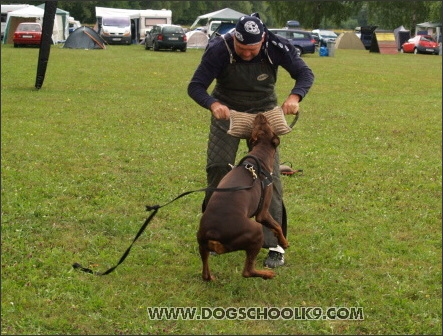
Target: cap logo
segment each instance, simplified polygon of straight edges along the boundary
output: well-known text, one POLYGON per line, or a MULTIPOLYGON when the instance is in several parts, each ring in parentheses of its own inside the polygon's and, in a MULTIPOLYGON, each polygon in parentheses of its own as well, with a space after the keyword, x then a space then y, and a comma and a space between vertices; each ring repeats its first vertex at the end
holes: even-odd
POLYGON ((245 31, 251 34, 258 35, 256 34, 260 34, 260 30, 257 24, 253 21, 247 21, 244 25, 244 27, 245 31))

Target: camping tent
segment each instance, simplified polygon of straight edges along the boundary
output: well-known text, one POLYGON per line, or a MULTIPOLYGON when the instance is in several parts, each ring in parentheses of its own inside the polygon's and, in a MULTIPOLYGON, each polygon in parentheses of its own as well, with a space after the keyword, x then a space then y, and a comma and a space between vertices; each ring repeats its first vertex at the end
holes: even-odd
POLYGON ((197 18, 190 28, 191 29, 196 26, 199 22, 201 20, 206 20, 206 23, 213 20, 227 21, 234 20, 238 20, 238 19, 246 14, 239 12, 229 8, 224 8, 224 9, 217 11, 198 16, 197 18))
POLYGON ((345 32, 341 34, 340 34, 336 40, 335 48, 338 49, 348 49, 365 50, 365 48, 362 42, 355 33, 351 32, 345 32))
POLYGON ((86 26, 82 26, 73 31, 65 42, 62 48, 85 49, 105 49, 105 42, 98 33, 91 28, 86 26))
MULTIPOLYGON (((22 22, 37 22, 42 24, 43 20, 44 13, 44 9, 39 7, 30 5, 30 6, 14 11, 8 13, 7 17, 5 30, 4 34, 3 43, 13 43, 13 36, 16 29, 18 25, 22 22)), ((59 25, 60 15, 55 14, 54 23, 52 37, 53 43, 57 43, 59 41, 65 40, 64 31, 63 27, 59 30, 59 25)), ((67 20, 65 24, 68 24, 67 20)))
MULTIPOLYGON (((61 9, 57 8, 56 11, 55 19, 57 23, 57 35, 56 35, 58 39, 56 42, 62 41, 66 40, 69 35, 69 19, 70 13, 61 9)), ((43 4, 36 6, 43 9, 45 9, 45 5, 43 2, 43 4)))
POLYGON ((204 48, 207 46, 209 38, 208 37, 204 32, 195 30, 186 33, 187 39, 187 47, 190 48, 204 48))
POLYGON ((394 35, 397 48, 398 51, 400 51, 403 44, 405 42, 409 39, 410 39, 411 35, 410 30, 404 29, 406 28, 402 25, 394 29, 394 35))

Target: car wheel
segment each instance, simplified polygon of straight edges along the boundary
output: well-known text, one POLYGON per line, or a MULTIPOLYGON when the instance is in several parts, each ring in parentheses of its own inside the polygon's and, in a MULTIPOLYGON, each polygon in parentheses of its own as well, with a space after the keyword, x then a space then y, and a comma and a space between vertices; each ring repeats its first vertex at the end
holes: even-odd
POLYGON ((187 49, 185 48, 180 49, 181 52, 186 52, 187 49))
POLYGON ((154 42, 153 45, 153 49, 154 51, 158 51, 159 49, 158 43, 156 42, 154 42))
POLYGON ((414 48, 414 54, 418 54, 419 53, 417 48, 414 48))
POLYGON ((14 43, 14 48, 17 48, 18 46, 18 44, 14 43))
POLYGON ((145 42, 145 50, 149 50, 149 48, 147 42, 145 42))
POLYGON ((400 50, 401 53, 404 53, 404 49, 402 47, 400 50))

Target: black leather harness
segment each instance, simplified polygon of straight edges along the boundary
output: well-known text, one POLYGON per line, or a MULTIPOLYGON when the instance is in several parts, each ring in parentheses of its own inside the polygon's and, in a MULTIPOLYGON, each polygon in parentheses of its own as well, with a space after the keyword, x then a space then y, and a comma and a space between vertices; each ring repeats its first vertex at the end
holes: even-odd
POLYGON ((251 172, 254 182, 258 178, 263 175, 265 177, 260 178, 261 184, 261 194, 257 209, 254 213, 252 217, 256 216, 262 208, 264 199, 264 192, 265 188, 270 186, 273 182, 273 178, 271 173, 263 169, 259 158, 251 155, 247 155, 241 160, 237 166, 244 166, 247 170, 251 172), (252 158, 255 162, 255 164, 247 160, 252 158))

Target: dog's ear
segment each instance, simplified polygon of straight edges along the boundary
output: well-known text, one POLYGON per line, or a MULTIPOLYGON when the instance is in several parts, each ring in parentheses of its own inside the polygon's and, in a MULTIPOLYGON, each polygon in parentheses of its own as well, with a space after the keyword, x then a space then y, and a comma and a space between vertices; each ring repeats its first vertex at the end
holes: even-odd
POLYGON ((256 145, 257 141, 259 138, 260 132, 256 130, 255 129, 252 133, 251 137, 247 140, 248 149, 251 150, 256 145))
POLYGON ((274 146, 274 147, 278 147, 280 143, 280 140, 279 135, 278 137, 275 133, 274 136, 272 140, 272 142, 274 146))

